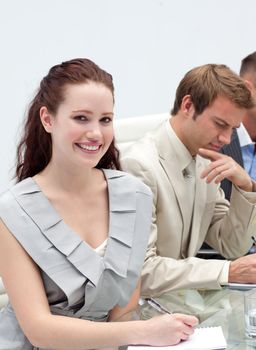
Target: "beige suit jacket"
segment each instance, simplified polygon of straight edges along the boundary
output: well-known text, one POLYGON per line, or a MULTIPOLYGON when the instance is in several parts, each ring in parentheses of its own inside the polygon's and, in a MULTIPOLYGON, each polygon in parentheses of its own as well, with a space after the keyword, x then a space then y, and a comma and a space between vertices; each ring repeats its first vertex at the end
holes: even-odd
POLYGON ((142 296, 156 296, 173 289, 188 288, 202 288, 217 289, 221 287, 219 280, 225 261, 221 260, 204 260, 195 257, 203 242, 205 241, 227 258, 232 259, 245 254, 252 245, 251 235, 256 233, 256 193, 246 193, 233 187, 231 202, 225 201, 223 191, 215 183, 208 184, 200 178, 200 174, 209 161, 199 156, 196 157, 196 183, 194 211, 191 229, 190 228, 190 218, 186 216, 187 209, 186 192, 182 170, 176 159, 174 148, 168 135, 165 122, 158 129, 132 145, 124 154, 121 161, 124 170, 134 174, 145 182, 151 189, 153 193, 153 208, 151 234, 142 274, 142 296))

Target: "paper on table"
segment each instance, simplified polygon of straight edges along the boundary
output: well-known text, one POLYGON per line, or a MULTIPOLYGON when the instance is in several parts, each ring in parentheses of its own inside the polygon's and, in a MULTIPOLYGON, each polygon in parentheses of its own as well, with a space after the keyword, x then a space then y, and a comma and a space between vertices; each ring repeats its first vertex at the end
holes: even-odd
POLYGON ((152 346, 154 347, 144 346, 129 346, 127 350, 152 350, 156 349, 167 350, 196 350, 219 349, 225 349, 227 346, 226 340, 223 333, 221 326, 216 327, 208 327, 196 328, 193 334, 189 338, 189 339, 180 343, 176 345, 164 347, 158 347, 152 346))
POLYGON ((225 287, 230 289, 241 290, 249 290, 255 288, 256 288, 256 284, 252 284, 248 283, 247 284, 243 283, 227 283, 227 284, 222 287, 225 287))

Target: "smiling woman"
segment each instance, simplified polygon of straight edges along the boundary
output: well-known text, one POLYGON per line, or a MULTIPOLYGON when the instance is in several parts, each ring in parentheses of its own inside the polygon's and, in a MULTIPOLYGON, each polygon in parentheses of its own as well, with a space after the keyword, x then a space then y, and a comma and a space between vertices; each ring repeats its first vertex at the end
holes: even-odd
POLYGON ((29 108, 23 136, 17 150, 16 184, 0 196, 0 271, 10 302, 0 313, 0 350, 59 349, 95 349, 131 344, 170 345, 188 337, 197 321, 193 316, 179 315, 163 315, 155 320, 122 322, 110 322, 120 320, 136 308, 140 292, 140 274, 144 259, 150 229, 152 198, 148 187, 132 176, 120 171, 119 155, 114 142, 112 119, 113 120, 114 89, 111 76, 88 59, 74 59, 53 67, 42 81, 39 89, 29 108))

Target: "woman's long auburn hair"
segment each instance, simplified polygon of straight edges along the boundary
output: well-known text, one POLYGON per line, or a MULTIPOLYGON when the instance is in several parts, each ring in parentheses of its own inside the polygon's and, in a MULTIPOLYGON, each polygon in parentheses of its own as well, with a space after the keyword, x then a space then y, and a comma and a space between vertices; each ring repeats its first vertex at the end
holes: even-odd
MULTIPOLYGON (((69 84, 79 84, 93 81, 104 85, 109 88, 114 98, 114 89, 112 76, 88 59, 82 58, 67 61, 52 67, 47 75, 42 80, 38 92, 30 104, 22 136, 17 148, 17 154, 16 173, 17 183, 28 177, 31 177, 42 171, 49 164, 52 154, 52 144, 51 135, 45 131, 40 119, 40 110, 42 106, 47 107, 48 111, 55 114, 59 106, 64 99, 64 93, 65 87, 69 84)), ((106 168, 121 170, 119 159, 119 152, 115 145, 114 138, 109 148, 95 168, 106 168)))

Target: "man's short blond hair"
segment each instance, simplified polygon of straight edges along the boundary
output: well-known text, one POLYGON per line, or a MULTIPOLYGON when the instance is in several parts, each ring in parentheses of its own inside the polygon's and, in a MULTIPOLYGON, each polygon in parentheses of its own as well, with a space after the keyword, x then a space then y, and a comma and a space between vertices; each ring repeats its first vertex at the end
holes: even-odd
POLYGON ((207 64, 192 69, 187 73, 181 81, 176 91, 176 96, 173 108, 171 112, 172 115, 176 115, 180 109, 183 97, 189 94, 195 109, 195 117, 203 112, 205 108, 211 105, 218 96, 223 96, 227 98, 238 107, 248 109, 253 107, 253 101, 250 92, 242 78, 225 65, 219 64, 207 64))

